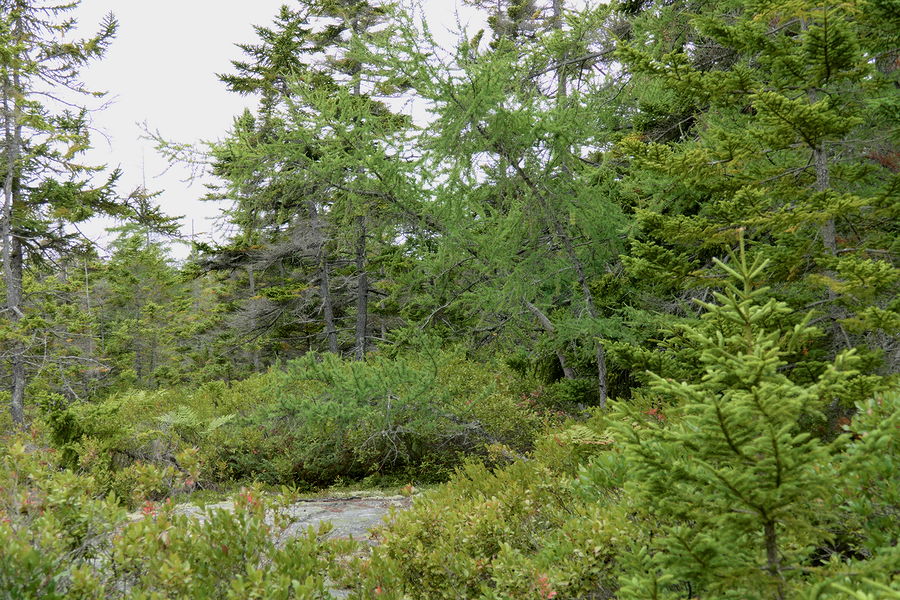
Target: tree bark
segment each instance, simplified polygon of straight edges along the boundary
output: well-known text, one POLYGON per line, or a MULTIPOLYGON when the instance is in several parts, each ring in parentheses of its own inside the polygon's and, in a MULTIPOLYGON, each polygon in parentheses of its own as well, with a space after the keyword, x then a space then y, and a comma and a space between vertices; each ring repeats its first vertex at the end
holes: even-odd
MULTIPOLYGON (((550 217, 553 221, 558 237, 563 243, 570 261, 576 271, 589 315, 596 320, 599 316, 582 263, 575 251, 571 238, 566 232, 555 212, 551 213, 552 208, 550 202, 545 200, 545 205, 550 217)), ((602 409, 606 409, 608 397, 608 388, 607 379, 608 373, 605 352, 601 342, 598 338, 595 342, 595 360, 597 368, 599 403, 602 409)), ((556 104, 561 108, 568 98, 568 89, 564 64, 566 55, 559 57, 560 66, 557 70, 557 91, 556 104)), ((553 0, 553 30, 561 30, 563 25, 563 13, 564 5, 563 0, 553 0)), ((560 151, 559 161, 563 172, 569 172, 569 160, 571 156, 571 148, 567 146, 563 147, 558 144, 560 151)))
MULTIPOLYGON (((527 301, 525 305, 535 316, 547 332, 552 335, 556 333, 555 327, 548 317, 535 305, 527 301)), ((558 349, 555 352, 566 379, 576 379, 575 371, 568 365, 564 353, 558 349)))
MULTIPOLYGON (((828 318, 831 322, 832 346, 835 355, 842 349, 839 340, 843 340, 844 348, 850 348, 852 344, 846 332, 840 322, 840 311, 836 304, 837 294, 828 286, 827 291, 828 318)), ((816 178, 815 191, 824 194, 830 189, 830 170, 828 162, 828 156, 824 141, 819 140, 812 150, 816 178)), ((837 253, 837 238, 835 221, 833 217, 826 220, 820 227, 820 233, 825 251, 829 255, 834 257, 837 253)), ((807 94, 810 105, 818 100, 819 94, 815 89, 810 89, 807 94)), ((808 31, 808 24, 805 19, 801 21, 801 26, 804 31, 808 31)), ((832 271, 826 271, 825 276, 832 277, 836 274, 832 271)))
MULTIPOLYGON (((766 550, 767 564, 767 570, 772 577, 780 580, 782 578, 777 541, 776 523, 770 520, 765 522, 764 527, 764 538, 766 550)), ((784 596, 783 584, 779 580, 776 595, 777 600, 783 600, 784 596)))
MULTIPOLYGON (((256 285, 255 272, 252 266, 247 267, 249 293, 252 299, 256 294, 256 285)), ((253 366, 254 372, 258 373, 261 372, 261 364, 259 348, 254 346, 251 350, 251 359, 253 366)))
MULTIPOLYGON (((3 271, 6 291, 6 311, 12 325, 13 335, 17 335, 16 326, 23 316, 22 308, 23 290, 23 250, 20 240, 16 237, 14 221, 16 210, 21 200, 16 173, 21 147, 21 125, 19 125, 14 101, 10 98, 19 85, 18 76, 14 71, 11 80, 8 74, 2 83, 5 158, 4 162, 5 172, 3 190, 4 197, 1 226, 3 271)), ((10 348, 10 363, 12 376, 10 410, 13 422, 20 426, 24 424, 24 402, 26 382, 25 357, 26 347, 21 340, 14 339, 10 348)))
MULTIPOLYGON (((576 273, 582 292, 587 312, 592 319, 598 319, 599 317, 584 267, 576 252, 570 236, 566 232, 546 198, 540 195, 544 208, 552 222, 558 239, 562 243, 570 262, 576 273)), ((595 359, 597 368, 598 384, 599 406, 605 410, 607 406, 608 394, 606 356, 601 342, 598 338, 595 342, 595 359)))
MULTIPOLYGON (((588 313, 593 319, 600 317, 595 305, 582 262, 578 257, 571 239, 562 225, 554 210, 550 199, 532 179, 519 162, 508 150, 489 136, 482 125, 476 124, 475 128, 484 139, 489 142, 496 152, 503 156, 517 173, 538 201, 541 209, 545 214, 558 240, 563 246, 570 262, 576 273, 588 313)), ((608 396, 606 356, 599 338, 596 342, 595 355, 598 377, 598 386, 599 404, 602 409, 606 409, 608 396)))
MULTIPOLYGON (((830 177, 827 153, 824 147, 824 144, 820 142, 813 150, 813 154, 816 176, 816 190, 823 193, 829 189, 830 185, 830 177)), ((835 223, 834 219, 830 217, 821 227, 820 231, 825 249, 832 256, 836 254, 837 249, 835 223)))
MULTIPOLYGON (((369 289, 366 268, 366 217, 361 214, 356 217, 358 232, 356 251, 357 289, 355 340, 355 348, 354 359, 360 361, 365 358, 366 346, 368 295, 369 289)), ((362 65, 357 62, 353 66, 351 75, 353 79, 353 96, 361 96, 361 77, 362 65)), ((359 18, 355 14, 351 20, 351 29, 354 37, 359 35, 359 18)))
POLYGON ((358 236, 356 250, 357 290, 355 341, 355 360, 364 360, 366 349, 367 326, 368 282, 366 267, 366 224, 364 215, 357 216, 358 236))
POLYGON ((319 216, 314 201, 310 200, 308 204, 310 219, 316 240, 317 247, 318 275, 323 314, 323 318, 325 322, 325 331, 329 352, 338 355, 337 331, 334 319, 333 301, 330 288, 329 273, 329 265, 324 234, 319 216))
MULTIPOLYGON (((567 96, 567 83, 565 78, 564 67, 560 66, 557 70, 557 103, 562 102, 567 96)), ((552 11, 553 9, 553 16, 552 29, 558 31, 562 29, 563 11, 563 0, 553 0, 552 11)), ((562 56, 558 58, 561 65, 565 63, 566 56, 562 56)))

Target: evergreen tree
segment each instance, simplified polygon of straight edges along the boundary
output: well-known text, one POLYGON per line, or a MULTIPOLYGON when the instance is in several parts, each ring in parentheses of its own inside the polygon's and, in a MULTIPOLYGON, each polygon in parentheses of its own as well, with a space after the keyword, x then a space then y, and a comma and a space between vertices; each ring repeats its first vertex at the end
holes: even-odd
POLYGON ((595 392, 589 399, 604 404, 609 391, 605 353, 601 339, 620 336, 619 320, 598 295, 618 258, 617 230, 622 224, 612 171, 595 160, 598 149, 618 137, 613 128, 619 117, 605 106, 616 91, 617 77, 603 75, 604 58, 613 49, 603 31, 610 14, 605 7, 565 12, 557 2, 553 20, 526 36, 511 36, 496 30, 491 48, 480 49, 481 34, 461 42, 453 63, 444 68, 432 64, 419 48, 431 46, 411 29, 407 45, 398 47, 392 68, 434 106, 435 120, 421 141, 426 152, 419 171, 430 180, 423 186, 434 200, 427 204, 433 235, 426 257, 432 293, 439 292, 429 311, 416 307, 418 319, 429 324, 456 318, 463 337, 478 331, 478 343, 532 344, 537 327, 565 377, 593 374, 595 392))
POLYGON ((113 375, 120 384, 152 389, 162 384, 173 384, 183 369, 181 364, 184 358, 178 348, 180 335, 188 324, 187 311, 191 308, 187 286, 173 264, 164 245, 151 238, 151 232, 145 227, 127 226, 119 230, 119 236, 111 243, 112 254, 105 264, 102 275, 95 288, 95 300, 103 342, 101 352, 113 369, 113 375))
POLYGON ((75 26, 75 20, 67 16, 79 3, 58 4, 27 0, 6 0, 0 3, 0 101, 2 105, 2 152, 3 204, 0 222, 5 290, 5 316, 13 326, 10 339, 11 413, 15 423, 23 423, 28 353, 27 337, 17 327, 25 317, 23 278, 27 264, 66 249, 73 237, 59 223, 83 221, 98 213, 123 215, 126 209, 113 197, 112 186, 118 174, 99 187, 92 187, 90 181, 93 170, 80 164, 76 158, 89 146, 87 110, 73 107, 66 95, 89 95, 79 80, 79 70, 91 61, 102 57, 118 26, 111 14, 104 20, 98 33, 90 38, 71 41, 67 39, 75 26))
MULTIPOLYGON (((325 344, 331 352, 340 352, 339 329, 341 319, 354 318, 353 353, 359 360, 364 354, 369 334, 370 260, 396 236, 395 225, 385 218, 383 196, 397 169, 388 158, 400 145, 393 141, 406 123, 375 98, 377 74, 365 70, 365 53, 371 29, 383 19, 384 10, 366 3, 321 2, 305 4, 303 14, 283 11, 274 30, 262 29, 265 44, 254 47, 255 64, 235 63, 241 73, 266 71, 266 77, 284 81, 280 99, 261 107, 258 119, 248 113, 237 120, 230 138, 213 148, 216 172, 227 182, 228 194, 237 201, 229 216, 243 229, 230 252, 221 253, 223 266, 249 268, 254 274, 255 298, 244 305, 244 322, 255 335, 266 333, 293 337, 292 347, 305 338, 307 350, 316 346, 310 338, 318 336, 317 312, 323 316, 325 344), (267 52, 279 57, 279 48, 292 47, 293 59, 262 58, 267 52), (308 55, 320 51, 326 58, 324 66, 308 55)), ((263 84, 252 77, 226 76, 222 78, 236 91, 263 84)))
MULTIPOLYGON (((898 270, 893 266, 895 239, 897 172, 885 158, 896 151, 896 70, 877 68, 886 55, 887 22, 868 19, 868 9, 844 4, 734 2, 714 5, 648 5, 633 19, 628 41, 619 53, 634 79, 639 112, 634 119, 635 132, 616 147, 615 158, 628 164, 622 186, 637 219, 625 261, 631 284, 647 298, 643 307, 655 312, 661 306, 675 318, 693 318, 690 300, 709 295, 712 259, 730 245, 732 227, 742 226, 770 261, 766 280, 800 313, 813 306, 828 323, 827 335, 807 349, 822 369, 839 350, 857 346, 878 350, 864 354, 867 370, 895 371, 898 359, 896 296, 898 270)), ((806 361, 813 374, 814 361, 806 361)))
MULTIPOLYGON (((100 261, 93 251, 68 253, 51 264, 32 266, 23 273, 23 303, 21 307, 26 317, 14 324, 7 320, 0 321, 0 340, 21 339, 27 348, 41 349, 30 353, 26 356, 29 375, 27 392, 33 402, 40 403, 53 399, 69 402, 89 398, 101 391, 109 371, 101 352, 102 342, 97 320, 98 299, 93 288, 100 261)), ((5 346, 0 353, 7 360, 14 347, 5 346)))
POLYGON ((767 289, 758 285, 769 267, 768 260, 747 258, 742 241, 739 252, 730 256, 730 262, 714 261, 730 277, 722 293, 715 292, 716 303, 702 303, 704 327, 684 327, 683 335, 697 345, 703 379, 683 382, 653 375, 651 389, 665 404, 647 414, 625 408, 631 419, 618 425, 635 488, 647 511, 647 522, 657 529, 646 547, 638 548, 632 558, 635 574, 623 581, 622 598, 716 597, 721 598, 788 598, 795 583, 803 581, 803 568, 815 546, 828 537, 834 507, 830 505, 832 478, 826 465, 844 438, 830 444, 804 431, 804 423, 825 408, 833 397, 845 391, 857 360, 852 350, 839 355, 812 385, 797 384, 785 370, 784 357, 818 333, 809 325, 810 313, 795 326, 784 329, 779 326, 791 310, 785 303, 767 297, 767 289))

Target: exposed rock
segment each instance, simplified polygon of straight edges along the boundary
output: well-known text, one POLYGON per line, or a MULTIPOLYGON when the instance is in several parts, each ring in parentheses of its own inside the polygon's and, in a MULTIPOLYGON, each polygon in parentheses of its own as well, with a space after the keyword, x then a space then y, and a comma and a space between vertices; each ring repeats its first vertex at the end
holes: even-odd
MULTIPOLYGON (((376 543, 369 535, 370 530, 383 523, 392 510, 403 510, 410 506, 411 498, 397 495, 388 497, 372 496, 357 496, 334 498, 321 498, 298 501, 280 510, 281 514, 290 518, 291 524, 274 540, 277 545, 282 545, 291 539, 303 534, 311 526, 317 527, 326 520, 332 524, 332 529, 327 537, 331 539, 352 539, 374 545, 376 543)), ((178 505, 175 509, 175 513, 187 515, 202 521, 206 519, 207 512, 214 510, 234 511, 234 502, 229 500, 203 506, 187 503, 178 505)), ((129 516, 132 520, 144 517, 141 512, 137 512, 129 516)), ((267 519, 273 518, 270 512, 267 519)))

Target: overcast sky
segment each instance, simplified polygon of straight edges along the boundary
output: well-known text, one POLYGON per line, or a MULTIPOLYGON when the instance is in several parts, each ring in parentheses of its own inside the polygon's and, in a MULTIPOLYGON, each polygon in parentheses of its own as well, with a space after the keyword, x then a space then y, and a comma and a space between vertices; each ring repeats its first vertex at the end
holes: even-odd
MULTIPOLYGON (((232 72, 230 61, 242 57, 235 43, 256 42, 252 25, 270 25, 281 4, 296 5, 286 0, 157 0, 150 2, 111 0, 83 0, 76 14, 80 27, 88 29, 112 11, 120 23, 119 33, 105 58, 84 71, 85 82, 93 89, 108 90, 109 107, 94 114, 94 148, 88 160, 124 169, 120 191, 127 192, 145 183, 148 189, 164 191, 158 202, 169 215, 185 215, 181 230, 188 236, 193 229, 199 235, 213 232, 211 219, 221 210, 222 204, 198 201, 205 191, 202 182, 186 183, 190 171, 183 167, 166 170, 166 162, 155 153, 152 142, 142 139, 141 122, 173 141, 193 143, 221 138, 244 106, 254 107, 254 102, 227 91, 215 74, 232 72)), ((458 0, 423 0, 422 4, 433 32, 447 46, 455 39, 458 0)), ((83 229, 104 247, 101 223, 83 229)), ((461 6, 463 24, 479 27, 479 18, 461 6)), ((173 256, 185 257, 187 249, 173 247, 173 256)))

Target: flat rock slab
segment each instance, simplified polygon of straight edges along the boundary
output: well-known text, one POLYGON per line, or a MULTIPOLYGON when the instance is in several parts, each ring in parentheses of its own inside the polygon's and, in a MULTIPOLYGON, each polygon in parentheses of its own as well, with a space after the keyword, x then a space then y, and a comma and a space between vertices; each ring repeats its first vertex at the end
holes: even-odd
POLYGON ((410 499, 398 496, 385 498, 358 498, 308 501, 293 504, 284 511, 286 515, 296 520, 286 530, 279 541, 290 539, 302 534, 311 526, 315 527, 326 521, 331 523, 333 528, 326 537, 333 539, 350 539, 375 544, 369 535, 370 530, 384 523, 393 510, 403 510, 410 506, 410 499))
MULTIPOLYGON (((280 545, 305 533, 310 526, 317 527, 324 522, 331 522, 332 529, 327 536, 330 539, 351 539, 375 545, 369 534, 370 530, 384 523, 386 518, 394 511, 406 509, 411 505, 411 499, 403 496, 391 496, 389 497, 357 497, 313 499, 296 502, 280 510, 281 514, 289 517, 292 522, 275 541, 280 545)), ((224 501, 202 507, 190 504, 183 504, 176 507, 175 511, 204 521, 206 512, 219 509, 231 512, 235 509, 233 501, 224 501)))

